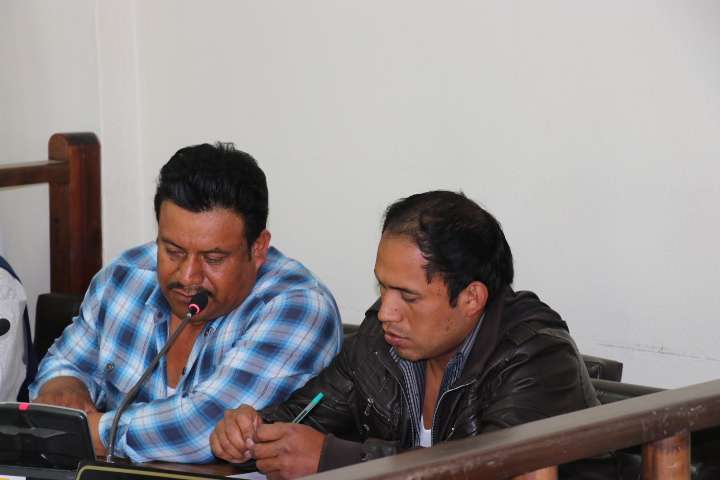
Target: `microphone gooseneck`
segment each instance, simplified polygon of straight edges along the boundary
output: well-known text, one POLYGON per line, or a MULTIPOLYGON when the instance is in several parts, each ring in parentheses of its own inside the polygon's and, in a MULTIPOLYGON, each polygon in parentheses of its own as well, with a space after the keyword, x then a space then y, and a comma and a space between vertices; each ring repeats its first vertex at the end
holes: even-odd
POLYGON ((142 384, 154 369, 159 361, 167 352, 185 326, 191 318, 201 312, 207 306, 209 299, 206 293, 202 292, 196 294, 192 297, 189 305, 187 314, 176 330, 150 364, 138 381, 128 393, 116 411, 111 427, 106 457, 106 462, 113 462, 116 437, 119 421, 123 412, 127 407, 136 397, 142 384))

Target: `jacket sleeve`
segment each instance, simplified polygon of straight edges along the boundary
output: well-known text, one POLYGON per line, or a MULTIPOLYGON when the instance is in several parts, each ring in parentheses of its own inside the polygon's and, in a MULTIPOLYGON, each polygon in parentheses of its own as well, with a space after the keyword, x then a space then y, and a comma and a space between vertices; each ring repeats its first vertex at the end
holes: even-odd
POLYGON ((341 440, 331 434, 328 435, 324 444, 320 459, 318 472, 326 471, 401 453, 404 451, 399 442, 387 441, 376 439, 368 439, 361 443, 345 440, 341 440))

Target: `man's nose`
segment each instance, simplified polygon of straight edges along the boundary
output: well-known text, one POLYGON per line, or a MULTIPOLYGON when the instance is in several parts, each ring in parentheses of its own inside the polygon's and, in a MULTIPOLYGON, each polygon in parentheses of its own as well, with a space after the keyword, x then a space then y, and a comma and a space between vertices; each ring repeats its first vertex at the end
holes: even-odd
POLYGON ((397 302, 390 293, 386 293, 386 294, 382 296, 382 302, 378 314, 378 319, 382 322, 396 322, 400 320, 401 316, 400 312, 398 308, 397 302))
POLYGON ((179 271, 180 277, 179 281, 186 286, 195 285, 199 285, 203 283, 203 266, 201 260, 197 257, 187 257, 180 267, 179 271))

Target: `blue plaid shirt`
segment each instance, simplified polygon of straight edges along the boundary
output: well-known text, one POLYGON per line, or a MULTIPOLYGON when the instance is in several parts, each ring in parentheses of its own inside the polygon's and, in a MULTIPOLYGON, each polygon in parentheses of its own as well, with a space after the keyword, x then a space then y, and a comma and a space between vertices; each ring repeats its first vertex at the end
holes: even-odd
MULTIPOLYGON (((205 462, 214 460, 208 437, 225 411, 245 403, 258 408, 285 400, 289 394, 319 372, 339 351, 342 339, 342 327, 338 308, 330 291, 305 267, 271 247, 251 294, 238 308, 226 315, 207 323, 205 331, 198 337, 174 394, 169 396, 164 358, 146 381, 135 402, 122 414, 116 439, 116 454, 136 461, 205 462)), ((170 308, 157 282, 157 248, 154 242, 125 251, 95 276, 87 292, 78 316, 51 348, 41 364, 37 379, 31 387, 31 399, 35 398, 44 383, 57 376, 74 376, 84 381, 98 409, 105 410, 98 432, 107 446, 114 411, 168 339, 170 308)))

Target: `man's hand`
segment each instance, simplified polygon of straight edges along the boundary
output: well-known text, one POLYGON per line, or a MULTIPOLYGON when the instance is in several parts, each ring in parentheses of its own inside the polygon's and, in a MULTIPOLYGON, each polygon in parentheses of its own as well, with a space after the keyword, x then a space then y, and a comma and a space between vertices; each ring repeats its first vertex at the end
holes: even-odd
POLYGON ((210 436, 210 443, 213 453, 219 458, 236 463, 245 462, 251 458, 250 450, 254 444, 253 437, 257 428, 263 424, 263 420, 253 407, 244 404, 236 409, 226 411, 224 417, 218 423, 210 436))
POLYGON ((326 435, 310 427, 304 425, 291 423, 262 424, 256 431, 254 438, 255 445, 251 448, 252 456, 257 459, 258 470, 265 474, 269 480, 287 480, 317 473, 319 461, 326 435))
POLYGON ((73 377, 56 377, 45 383, 41 389, 38 396, 33 402, 36 403, 60 406, 83 410, 87 413, 99 412, 93 402, 88 389, 80 379, 73 377))

